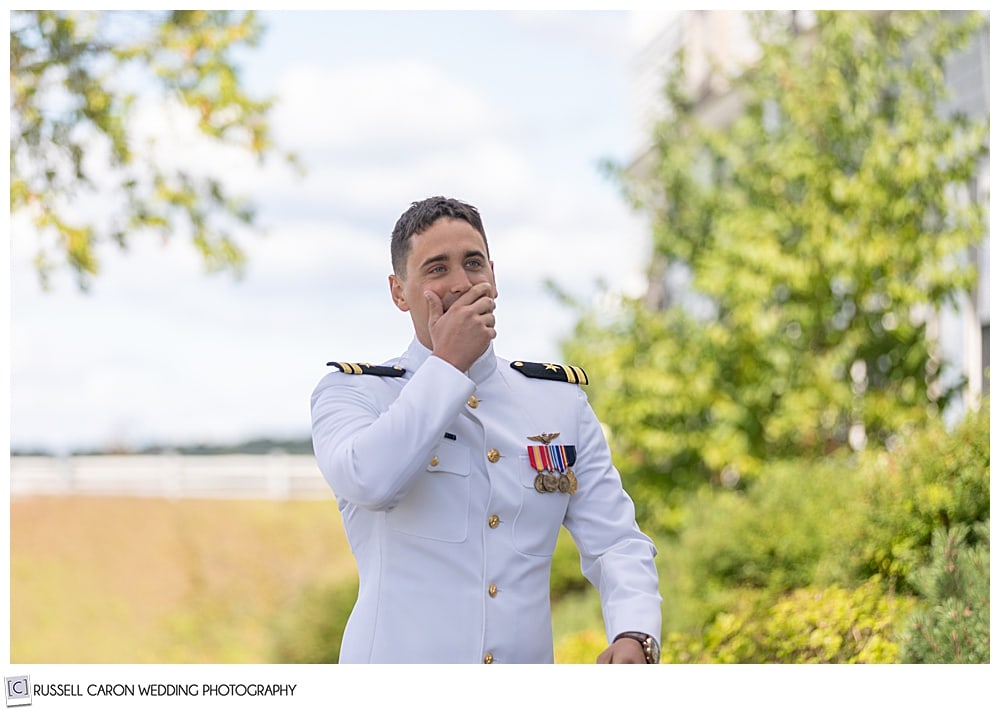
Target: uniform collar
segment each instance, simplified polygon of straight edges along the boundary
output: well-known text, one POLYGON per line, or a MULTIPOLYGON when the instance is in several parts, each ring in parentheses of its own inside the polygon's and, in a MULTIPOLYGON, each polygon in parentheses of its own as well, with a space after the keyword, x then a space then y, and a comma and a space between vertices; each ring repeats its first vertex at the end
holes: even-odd
MULTIPOLYGON (((465 375, 478 384, 482 383, 496 371, 497 365, 497 359, 491 343, 486 350, 472 365, 465 375)), ((414 372, 424 363, 431 353, 418 339, 414 338, 400 360, 400 365, 410 373, 414 372)))

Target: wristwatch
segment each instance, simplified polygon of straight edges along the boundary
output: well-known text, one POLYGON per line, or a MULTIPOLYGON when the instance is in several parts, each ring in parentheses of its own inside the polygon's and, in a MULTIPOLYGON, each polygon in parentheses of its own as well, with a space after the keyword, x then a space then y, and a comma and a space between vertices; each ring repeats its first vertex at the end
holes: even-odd
POLYGON ((625 638, 633 639, 641 644, 644 652, 645 658, 647 664, 659 664, 660 660, 660 648, 656 639, 652 636, 645 633, 634 631, 627 631, 621 633, 615 637, 614 642, 616 642, 620 639, 625 638))

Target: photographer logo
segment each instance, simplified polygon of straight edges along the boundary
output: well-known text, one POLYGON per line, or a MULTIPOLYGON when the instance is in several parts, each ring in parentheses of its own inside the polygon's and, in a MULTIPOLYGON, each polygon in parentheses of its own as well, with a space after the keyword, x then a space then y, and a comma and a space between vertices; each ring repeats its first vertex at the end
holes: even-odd
POLYGON ((7 707, 23 706, 31 705, 32 701, 31 694, 31 688, 29 676, 17 676, 5 677, 6 697, 6 703, 7 707))

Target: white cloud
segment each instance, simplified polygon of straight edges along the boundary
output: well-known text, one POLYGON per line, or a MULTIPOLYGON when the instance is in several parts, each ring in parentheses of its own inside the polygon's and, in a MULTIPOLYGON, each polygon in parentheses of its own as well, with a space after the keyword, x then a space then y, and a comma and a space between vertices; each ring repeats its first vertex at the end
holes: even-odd
POLYGON ((274 114, 280 134, 284 139, 324 156, 329 153, 340 155, 382 158, 411 155, 466 142, 497 128, 494 115, 483 95, 462 85, 433 65, 417 60, 328 67, 306 66, 294 68, 285 75, 279 87, 280 102, 274 114))

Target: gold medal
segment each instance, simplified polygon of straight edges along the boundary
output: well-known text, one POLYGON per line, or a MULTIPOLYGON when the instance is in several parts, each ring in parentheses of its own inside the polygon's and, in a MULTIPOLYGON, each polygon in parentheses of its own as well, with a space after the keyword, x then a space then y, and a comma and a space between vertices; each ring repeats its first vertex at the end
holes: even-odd
POLYGON ((558 490, 558 481, 557 477, 551 474, 542 474, 543 486, 546 492, 550 493, 558 490))
POLYGON ((547 493, 544 487, 543 478, 543 474, 539 473, 535 478, 534 483, 534 488, 540 493, 547 493))
POLYGON ((566 476, 560 476, 558 480, 558 488, 559 492, 564 493, 569 493, 570 483, 566 476))
POLYGON ((568 490, 568 494, 574 494, 578 489, 578 481, 573 472, 572 469, 567 469, 566 476, 569 485, 568 490))

